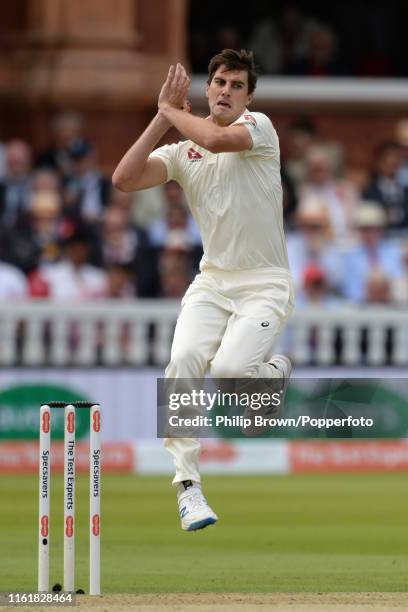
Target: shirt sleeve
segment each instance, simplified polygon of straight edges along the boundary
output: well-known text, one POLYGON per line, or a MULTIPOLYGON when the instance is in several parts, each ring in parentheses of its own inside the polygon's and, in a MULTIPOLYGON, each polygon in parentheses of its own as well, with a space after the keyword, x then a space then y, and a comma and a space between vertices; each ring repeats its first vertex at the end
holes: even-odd
POLYGON ((167 170, 167 181, 173 180, 177 180, 178 176, 177 161, 177 157, 178 147, 175 143, 171 145, 165 145, 156 149, 150 154, 150 158, 156 157, 162 160, 166 166, 167 170))
POLYGON ((267 158, 275 157, 279 158, 279 144, 277 135, 268 117, 262 113, 248 113, 243 114, 235 123, 235 125, 245 125, 250 133, 253 142, 251 149, 245 152, 247 156, 253 156, 267 158))

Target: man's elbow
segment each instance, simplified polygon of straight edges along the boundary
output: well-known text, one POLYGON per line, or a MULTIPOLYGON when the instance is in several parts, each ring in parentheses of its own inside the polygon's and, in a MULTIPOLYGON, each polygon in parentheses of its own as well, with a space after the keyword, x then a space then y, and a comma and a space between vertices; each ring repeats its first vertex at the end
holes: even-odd
POLYGON ((129 184, 121 174, 116 171, 115 171, 113 175, 112 176, 112 184, 115 188, 119 190, 119 191, 126 192, 132 191, 132 189, 129 185, 129 184))

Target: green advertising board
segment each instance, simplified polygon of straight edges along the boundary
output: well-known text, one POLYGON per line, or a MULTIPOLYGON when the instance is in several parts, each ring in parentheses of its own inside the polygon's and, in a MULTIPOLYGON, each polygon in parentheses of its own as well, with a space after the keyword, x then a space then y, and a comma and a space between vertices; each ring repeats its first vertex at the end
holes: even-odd
MULTIPOLYGON (((39 429, 39 412, 41 404, 56 400, 68 402, 83 401, 92 401, 88 397, 66 386, 43 383, 41 384, 20 384, 8 387, 0 391, 0 440, 37 440, 39 429)), ((52 411, 52 435, 54 439, 63 439, 64 410, 57 408, 52 411)), ((76 435, 78 439, 86 437, 89 431, 89 414, 87 410, 77 410, 76 435)))

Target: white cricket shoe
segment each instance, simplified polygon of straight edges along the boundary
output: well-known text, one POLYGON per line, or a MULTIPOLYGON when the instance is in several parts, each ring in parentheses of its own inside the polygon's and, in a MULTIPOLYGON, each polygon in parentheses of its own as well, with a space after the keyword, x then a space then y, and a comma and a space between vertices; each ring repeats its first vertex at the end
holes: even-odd
POLYGON ((178 485, 178 500, 179 512, 181 520, 181 526, 183 530, 192 531, 202 529, 217 522, 218 518, 207 502, 202 492, 200 484, 187 479, 178 485))

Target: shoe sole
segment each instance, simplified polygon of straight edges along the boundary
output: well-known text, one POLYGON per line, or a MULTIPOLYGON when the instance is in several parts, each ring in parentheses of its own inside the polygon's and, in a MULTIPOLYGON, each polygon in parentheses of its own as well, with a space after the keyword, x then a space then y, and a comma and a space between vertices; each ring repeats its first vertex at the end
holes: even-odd
POLYGON ((212 517, 208 517, 206 518, 195 522, 188 526, 185 530, 189 531, 193 531, 202 529, 217 522, 217 519, 216 519, 212 517))

